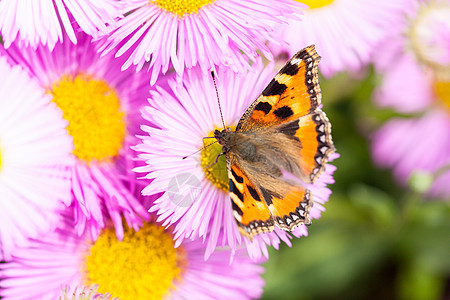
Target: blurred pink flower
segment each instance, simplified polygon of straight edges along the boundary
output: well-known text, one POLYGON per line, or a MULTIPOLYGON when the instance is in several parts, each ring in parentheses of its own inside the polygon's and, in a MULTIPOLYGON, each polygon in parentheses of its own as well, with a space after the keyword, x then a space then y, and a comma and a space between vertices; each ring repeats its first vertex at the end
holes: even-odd
MULTIPOLYGON (((139 137, 143 140, 134 149, 139 152, 138 157, 146 162, 145 166, 136 168, 136 172, 145 173, 150 182, 142 192, 145 195, 160 194, 160 198, 156 200, 150 210, 157 212, 159 222, 163 222, 163 226, 173 225, 177 245, 185 239, 203 238, 207 242, 206 258, 219 246, 225 247, 229 246, 233 251, 242 245, 246 246, 251 257, 258 259, 261 255, 268 256, 267 245, 272 245, 277 249, 281 240, 290 245, 291 235, 277 227, 274 232, 259 235, 251 241, 241 236, 232 212, 232 206, 228 191, 228 177, 225 167, 224 156, 219 160, 217 174, 207 174, 202 166, 202 153, 197 151, 204 146, 203 139, 216 129, 222 128, 220 112, 218 107, 215 88, 210 76, 205 76, 198 68, 186 72, 182 85, 178 85, 175 80, 169 81, 170 90, 156 86, 156 91, 151 92, 149 104, 143 111, 143 118, 148 121, 148 125, 141 127, 147 134, 139 137), (193 195, 192 198, 184 198, 179 202, 174 193, 193 195), (173 188, 175 179, 179 184, 179 190, 173 188), (191 154, 186 160, 181 158, 191 154)), ((238 74, 220 69, 217 74, 218 92, 226 126, 235 125, 246 109, 266 86, 274 76, 273 65, 265 68, 259 60, 247 74, 238 74)), ((328 165, 326 170, 314 185, 316 189, 312 194, 315 203, 311 211, 311 217, 316 218, 320 217, 320 213, 331 192, 325 185, 333 182, 332 173, 336 170, 334 166, 328 165)), ((297 237, 307 234, 306 226, 300 225, 292 234, 297 237)), ((218 154, 223 148, 218 146, 218 154)))
POLYGON ((114 26, 115 22, 115 18, 121 16, 121 8, 124 3, 123 1, 109 0, 98 0, 94 1, 84 0, 35 0, 31 1, 25 0, 2 0, 0 3, 0 30, 6 49, 15 41, 19 46, 29 46, 34 49, 39 45, 46 45, 51 51, 58 42, 63 42, 63 38, 68 39, 74 43, 77 43, 77 32, 81 30, 87 34, 96 37, 101 33, 107 33, 107 25, 114 26))
POLYGON ((403 0, 392 1, 388 0, 332 0, 324 1, 300 0, 298 1, 306 4, 311 8, 303 10, 302 21, 289 19, 288 24, 280 26, 279 31, 282 39, 288 43, 290 47, 280 47, 274 44, 274 52, 288 51, 289 57, 309 44, 315 44, 317 51, 322 57, 320 65, 320 70, 325 77, 330 77, 336 73, 349 70, 356 71, 369 63, 375 46, 386 34, 396 22, 403 10, 403 0))
POLYGON ((447 183, 450 176, 450 171, 445 169, 450 166, 450 92, 450 58, 450 2, 442 0, 436 1, 411 1, 405 8, 405 13, 403 21, 398 27, 393 27, 390 34, 380 46, 375 57, 375 67, 383 76, 383 80, 380 86, 375 90, 375 98, 378 104, 383 107, 390 107, 401 113, 413 113, 422 115, 408 118, 396 118, 387 122, 373 137, 373 152, 376 162, 382 166, 394 168, 394 174, 403 182, 409 179, 412 174, 417 171, 425 171, 434 173, 436 179, 429 193, 435 196, 450 196, 450 189, 447 183))
POLYGON ((125 229, 124 241, 119 243, 112 229, 104 229, 96 241, 91 240, 89 233, 79 236, 74 232, 70 217, 62 220, 56 230, 38 239, 30 240, 27 245, 16 250, 11 260, 0 265, 0 296, 4 299, 57 299, 64 286, 70 294, 77 286, 97 284, 99 293, 108 293, 123 300, 130 299, 166 299, 250 299, 259 298, 263 292, 264 280, 260 277, 264 269, 258 264, 251 261, 244 251, 238 250, 234 258, 234 264, 229 264, 230 250, 224 250, 213 254, 208 261, 204 261, 204 247, 201 241, 185 241, 175 248, 171 233, 153 222, 146 223, 137 232, 132 229, 125 229))
MULTIPOLYGON (((443 166, 450 166, 450 118, 449 113, 441 110, 433 110, 418 118, 396 118, 389 121, 376 132, 373 138, 373 154, 376 161, 379 165, 394 168, 394 174, 403 181, 409 179, 413 172, 419 171, 438 172, 443 166)), ((450 174, 450 170, 440 174, 432 187, 431 193, 436 196, 450 196, 450 190, 449 181, 443 178, 449 179, 450 174)))
POLYGON ((94 238, 105 225, 103 214, 105 211, 116 225, 118 238, 122 237, 122 215, 129 226, 136 228, 141 223, 140 217, 148 217, 148 213, 132 196, 135 189, 135 175, 131 170, 135 165, 133 161, 133 153, 128 146, 137 142, 135 135, 139 132, 140 120, 140 108, 148 95, 148 82, 145 72, 121 71, 120 66, 123 61, 108 55, 101 58, 91 41, 91 37, 79 32, 77 36, 78 43, 75 45, 68 41, 57 44, 51 53, 45 46, 38 46, 36 50, 30 47, 19 48, 14 44, 6 50, 2 50, 11 62, 24 66, 35 79, 53 96, 53 100, 63 112, 63 116, 68 122, 68 130, 73 139, 74 148, 73 153, 77 161, 70 172, 72 195, 65 203, 67 206, 72 205, 75 211, 75 221, 78 232, 82 233, 87 225, 89 227, 94 238))
POLYGON ((55 210, 63 206, 63 202, 70 198, 70 168, 75 164, 70 152, 73 150, 72 141, 65 128, 67 124, 63 118, 61 112, 46 94, 44 89, 19 66, 11 66, 2 55, 0 61, 0 222, 0 260, 10 257, 16 245, 23 243, 27 237, 36 237, 41 233, 50 230, 57 220, 57 214, 55 210))
POLYGON ((178 75, 182 75, 185 68, 191 68, 198 65, 202 70, 206 71, 221 65, 226 66, 235 71, 242 71, 250 68, 249 60, 254 61, 258 51, 272 61, 272 54, 264 43, 268 40, 279 40, 272 30, 273 24, 280 23, 282 18, 292 18, 296 7, 304 6, 291 0, 220 0, 210 1, 206 0, 197 2, 132 0, 127 2, 125 17, 117 22, 117 28, 112 27, 107 37, 108 42, 102 49, 104 54, 114 50, 116 56, 126 56, 127 60, 123 66, 123 70, 135 64, 140 70, 147 61, 152 69, 151 84, 155 83, 160 72, 166 73, 170 67, 174 68, 178 75))

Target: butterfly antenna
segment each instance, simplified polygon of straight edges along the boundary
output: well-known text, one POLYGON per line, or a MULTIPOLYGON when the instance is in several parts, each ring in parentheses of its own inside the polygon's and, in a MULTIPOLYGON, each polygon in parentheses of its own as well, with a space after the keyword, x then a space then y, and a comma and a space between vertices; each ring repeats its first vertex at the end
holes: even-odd
POLYGON ((215 75, 213 70, 212 69, 211 74, 213 81, 216 93, 219 109, 223 126, 224 130, 226 126, 225 125, 222 111, 220 101, 219 95, 215 79, 215 75))
POLYGON ((214 142, 213 142, 196 151, 186 156, 182 157, 183 160, 199 152, 212 145, 218 142, 216 141, 214 142))

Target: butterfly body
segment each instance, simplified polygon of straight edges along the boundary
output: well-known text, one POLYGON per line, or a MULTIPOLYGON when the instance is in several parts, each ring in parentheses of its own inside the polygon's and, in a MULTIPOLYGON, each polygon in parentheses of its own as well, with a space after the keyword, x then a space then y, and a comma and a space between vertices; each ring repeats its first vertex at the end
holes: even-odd
POLYGON ((228 128, 221 131, 215 130, 215 137, 226 155, 230 190, 233 212, 241 233, 251 239, 260 233, 273 231, 276 226, 284 230, 290 231, 301 224, 311 224, 309 212, 312 206, 311 192, 305 188, 305 184, 313 183, 324 169, 328 156, 335 150, 331 137, 331 126, 325 114, 320 108, 321 93, 319 88, 317 66, 320 58, 315 51, 314 46, 310 46, 297 53, 279 72, 262 93, 246 111, 234 131, 228 128), (295 180, 284 174, 294 175, 295 180))

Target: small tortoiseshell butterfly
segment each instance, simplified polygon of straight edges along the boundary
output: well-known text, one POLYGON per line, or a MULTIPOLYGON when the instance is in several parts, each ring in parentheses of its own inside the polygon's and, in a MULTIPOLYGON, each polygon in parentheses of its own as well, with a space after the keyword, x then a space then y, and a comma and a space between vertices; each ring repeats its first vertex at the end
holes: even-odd
POLYGON ((313 183, 324 169, 329 155, 335 151, 331 135, 331 125, 321 107, 321 94, 318 77, 318 65, 320 58, 313 45, 300 51, 290 59, 243 115, 234 132, 227 128, 221 131, 216 130, 214 135, 226 154, 229 183, 233 212, 241 233, 251 239, 257 234, 273 231, 275 225, 284 230, 291 231, 300 224, 310 225, 309 212, 312 206, 311 192, 298 183, 283 176, 284 171, 297 177, 305 183, 313 183))

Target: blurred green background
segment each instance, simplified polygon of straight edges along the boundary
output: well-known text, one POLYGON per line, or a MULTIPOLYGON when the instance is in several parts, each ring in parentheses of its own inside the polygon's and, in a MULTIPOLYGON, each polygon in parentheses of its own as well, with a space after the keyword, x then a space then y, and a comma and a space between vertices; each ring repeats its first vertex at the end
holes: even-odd
POLYGON ((450 299, 450 199, 427 199, 418 191, 408 186, 401 186, 393 177, 390 170, 381 170, 373 164, 370 153, 370 134, 381 124, 394 115, 392 111, 377 108, 374 104, 371 95, 379 80, 372 70, 368 70, 357 79, 344 74, 328 79, 321 78, 324 109, 332 124, 334 142, 341 157, 332 163, 338 167, 334 177, 337 182, 330 187, 333 192, 321 218, 308 227, 309 236, 293 240, 292 249, 283 244, 280 250, 270 249, 270 260, 265 264, 266 272, 264 276, 266 283, 263 299, 418 299, 450 299))

